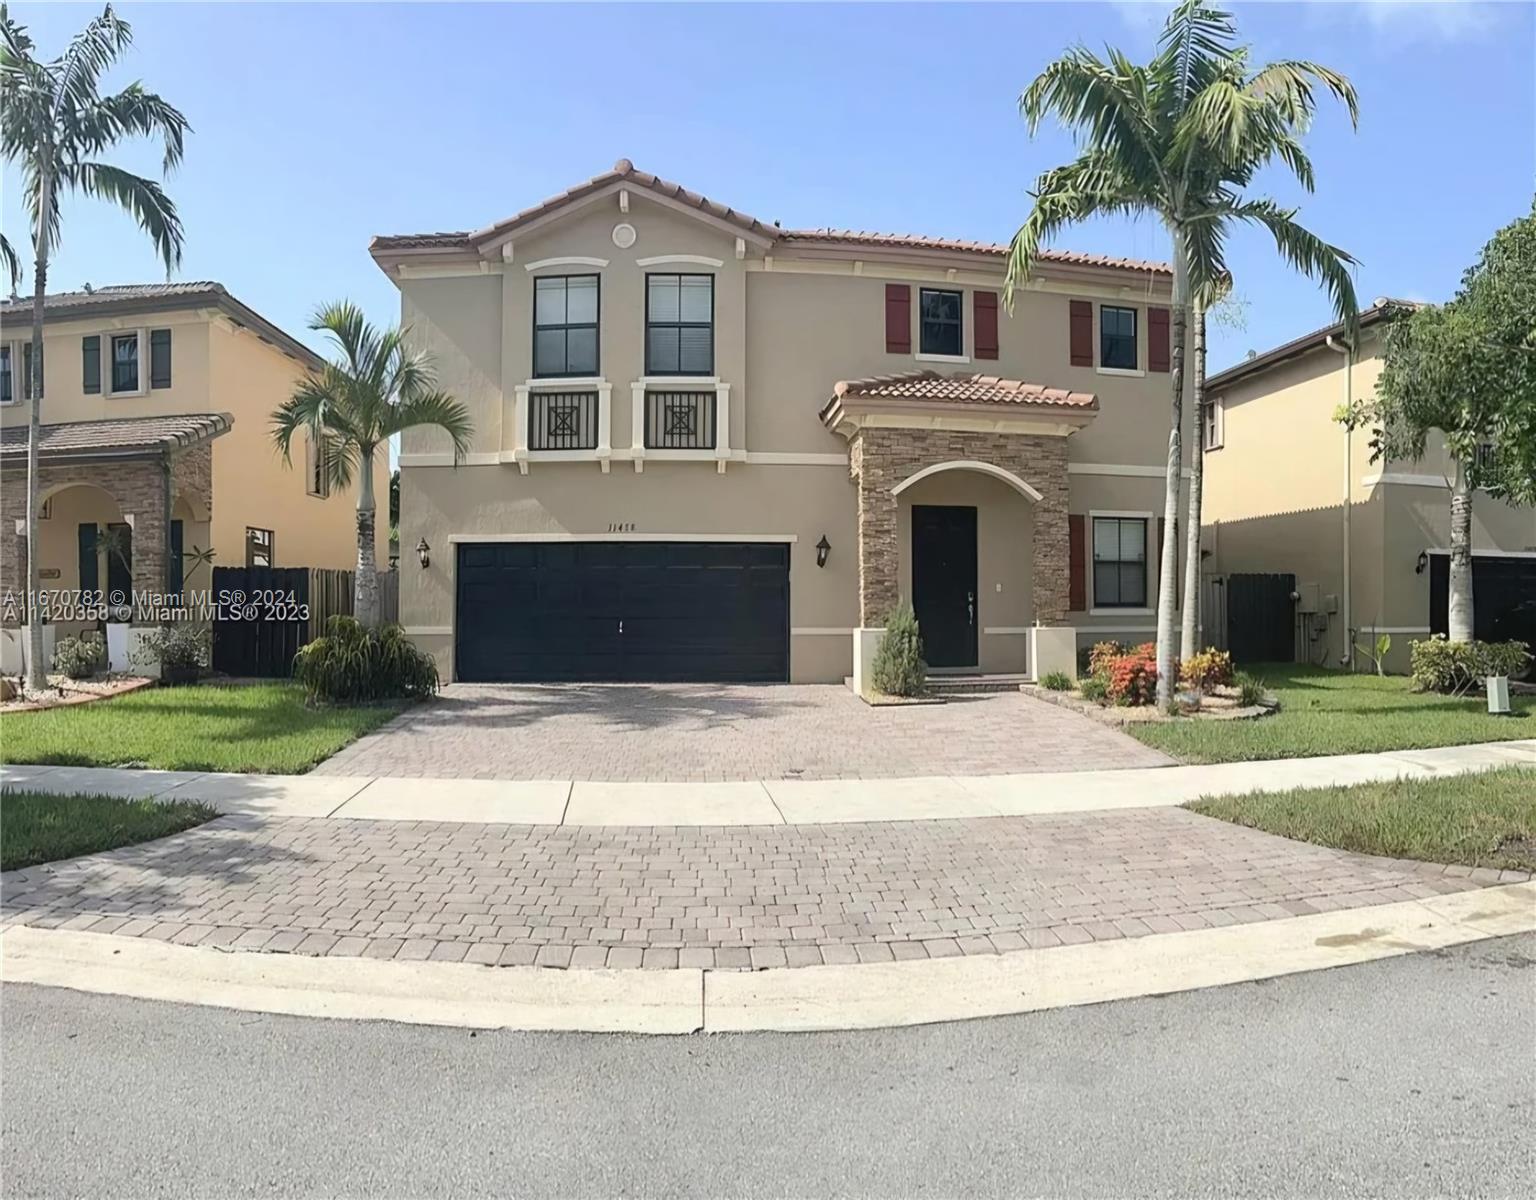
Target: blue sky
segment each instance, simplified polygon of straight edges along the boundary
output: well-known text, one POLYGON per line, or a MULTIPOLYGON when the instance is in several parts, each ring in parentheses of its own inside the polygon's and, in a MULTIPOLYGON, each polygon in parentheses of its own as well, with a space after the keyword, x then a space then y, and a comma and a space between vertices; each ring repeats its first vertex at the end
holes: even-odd
MULTIPOLYGON (((1031 140, 1016 110, 1017 94, 1047 61, 1077 41, 1149 56, 1166 4, 1089 4, 665 6, 122 4, 137 41, 113 83, 139 78, 183 109, 195 127, 184 166, 168 181, 189 235, 179 279, 217 278, 251 306, 298 335, 317 302, 349 295, 382 322, 398 318, 397 294, 365 253, 371 234, 481 227, 605 169, 620 157, 765 219, 1007 241, 1027 209, 1026 189, 1039 172, 1071 157, 1069 137, 1050 127, 1031 140)), ((1358 293, 1444 300, 1492 230, 1529 210, 1536 173, 1536 6, 1520 3, 1307 2, 1235 5, 1241 30, 1259 58, 1311 57, 1346 72, 1362 95, 1358 134, 1339 111, 1324 111, 1309 139, 1320 186, 1311 198, 1278 174, 1253 189, 1302 206, 1305 223, 1359 257, 1358 293)), ((1246 328, 1213 330, 1213 370, 1329 320, 1326 297, 1280 263, 1261 233, 1240 235, 1230 254, 1246 309, 1246 328)), ((56 288, 157 279, 164 273, 129 218, 93 202, 66 203, 64 245, 50 277, 56 288)), ((1163 259, 1168 252, 1161 228, 1148 223, 1098 222, 1063 234, 1064 247, 1163 259)), ((93 11, 89 5, 11 5, 50 56, 93 11)), ((27 239, 14 174, 4 174, 3 226, 13 242, 27 239)), ((140 145, 119 152, 122 164, 154 171, 158 157, 140 145)))

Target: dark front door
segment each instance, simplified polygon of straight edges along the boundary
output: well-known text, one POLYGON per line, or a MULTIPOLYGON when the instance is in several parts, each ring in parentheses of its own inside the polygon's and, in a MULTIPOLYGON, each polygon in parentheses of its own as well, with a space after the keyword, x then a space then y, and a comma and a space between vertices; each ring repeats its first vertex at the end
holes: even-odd
POLYGON ((777 543, 655 543, 565 542, 460 544, 457 563, 456 678, 467 682, 558 681, 703 681, 782 682, 788 679, 788 545, 777 543))
POLYGON ((971 667, 977 665, 977 509, 972 506, 913 505, 911 512, 913 604, 928 664, 933 667, 971 667))

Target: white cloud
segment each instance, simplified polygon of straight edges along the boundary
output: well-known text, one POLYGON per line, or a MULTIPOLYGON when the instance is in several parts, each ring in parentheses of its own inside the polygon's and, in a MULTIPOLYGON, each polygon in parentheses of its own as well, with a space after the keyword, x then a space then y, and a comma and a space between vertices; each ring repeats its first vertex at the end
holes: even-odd
MULTIPOLYGON (((1213 0, 1221 6, 1235 8, 1241 34, 1244 9, 1288 7, 1302 10, 1310 22, 1332 24, 1363 24, 1379 35, 1402 40, 1434 39, 1457 40, 1480 37, 1496 25, 1500 3, 1509 5, 1519 0, 1226 0, 1213 0)), ((1111 0, 1111 6, 1126 26, 1139 32, 1154 33, 1160 29, 1173 5, 1169 0, 1111 0)))

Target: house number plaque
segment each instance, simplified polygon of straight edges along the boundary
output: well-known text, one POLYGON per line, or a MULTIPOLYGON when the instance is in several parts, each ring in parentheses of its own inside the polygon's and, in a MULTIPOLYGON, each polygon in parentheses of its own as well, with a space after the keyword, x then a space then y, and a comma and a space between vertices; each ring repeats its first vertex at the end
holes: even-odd
POLYGON ((633 522, 609 522, 606 532, 611 533, 631 533, 636 531, 636 524, 633 522))

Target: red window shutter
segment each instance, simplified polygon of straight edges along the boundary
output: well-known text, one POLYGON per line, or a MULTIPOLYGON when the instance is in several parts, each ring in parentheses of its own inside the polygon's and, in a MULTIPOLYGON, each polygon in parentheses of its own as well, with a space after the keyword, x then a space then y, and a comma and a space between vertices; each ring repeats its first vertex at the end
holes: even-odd
POLYGON ((1170 313, 1167 308, 1151 307, 1148 311, 1148 330, 1149 334, 1148 357, 1148 366, 1151 371, 1168 373, 1171 368, 1170 333, 1170 313))
POLYGON ((1070 305, 1070 363, 1075 366, 1094 366, 1093 346, 1093 313, 1091 301, 1071 300, 1070 305))
POLYGON ((1068 514, 1069 547, 1069 610, 1082 612, 1087 610, 1087 557, 1086 550, 1085 517, 1080 514, 1068 514))
POLYGON ((911 352, 911 290, 908 284, 887 284, 885 288, 885 331, 886 353, 907 354, 911 352))
POLYGON ((999 355, 998 326, 998 296, 996 292, 978 290, 973 293, 974 323, 974 356, 978 359, 997 359, 999 355))

